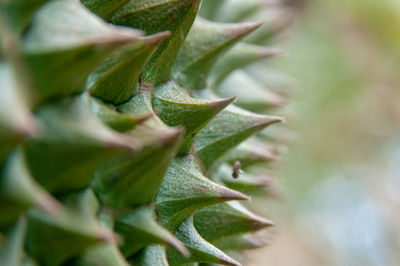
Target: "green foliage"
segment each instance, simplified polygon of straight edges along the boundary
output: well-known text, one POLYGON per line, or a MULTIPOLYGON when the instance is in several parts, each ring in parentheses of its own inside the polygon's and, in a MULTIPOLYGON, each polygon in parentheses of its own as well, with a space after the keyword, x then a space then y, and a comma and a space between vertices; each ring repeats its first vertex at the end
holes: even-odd
MULTIPOLYGON (((260 26, 259 22, 225 23, 209 21, 197 16, 201 0, 110 0, 5 1, 0 1, 0 93, 0 227, 0 263, 8 265, 182 265, 201 262, 228 265, 241 265, 212 244, 238 250, 258 246, 249 234, 273 224, 235 203, 225 203, 251 199, 244 194, 229 187, 241 190, 252 185, 257 186, 257 181, 251 180, 251 173, 242 176, 239 170, 231 166, 243 160, 243 167, 258 164, 262 165, 277 158, 273 151, 259 147, 266 145, 262 138, 251 138, 269 125, 283 121, 280 117, 254 113, 237 107, 233 103, 259 111, 284 104, 264 96, 274 94, 264 89, 263 85, 245 88, 244 82, 233 82, 231 90, 224 89, 224 83, 234 78, 236 71, 253 63, 277 54, 278 50, 239 42, 260 26), (237 171, 238 180, 233 180, 232 171, 237 171)), ((237 1, 205 1, 201 14, 218 21, 211 13, 223 17, 224 10, 216 8, 221 4, 237 6, 237 1)), ((236 19, 255 13, 254 2, 239 4, 247 12, 231 15, 236 19)), ((249 74, 247 85, 257 83, 249 74)))

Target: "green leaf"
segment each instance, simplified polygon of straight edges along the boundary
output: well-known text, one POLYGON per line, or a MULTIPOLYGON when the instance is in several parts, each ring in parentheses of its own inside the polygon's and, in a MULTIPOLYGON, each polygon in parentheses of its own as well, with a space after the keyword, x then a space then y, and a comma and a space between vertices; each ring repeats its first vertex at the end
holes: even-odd
POLYGON ((61 195, 60 199, 64 205, 73 209, 81 214, 81 215, 86 216, 91 218, 95 218, 100 208, 100 204, 95 194, 91 188, 88 188, 82 191, 69 193, 65 195, 61 195))
MULTIPOLYGON (((265 0, 248 0, 244 1, 240 0, 229 0, 225 1, 220 5, 217 13, 215 16, 215 21, 226 22, 238 22, 246 20, 247 18, 260 11, 268 4, 265 0)), ((210 2, 214 0, 209 0, 205 2, 210 2)))
POLYGON ((147 247, 137 254, 133 259, 129 261, 132 266, 155 266, 153 265, 162 266, 170 266, 167 260, 167 257, 166 250, 163 246, 157 245, 153 245, 155 246, 151 246, 147 247))
POLYGON ((165 245, 169 245, 173 247, 183 254, 188 256, 188 251, 178 239, 171 233, 160 225, 156 220, 155 210, 150 206, 143 206, 125 213, 117 219, 115 226, 115 231, 119 233, 124 238, 124 242, 121 248, 122 252, 126 257, 130 257, 144 247, 156 244, 165 245))
POLYGON ((217 15, 218 11, 223 4, 226 0, 203 0, 202 3, 199 14, 202 17, 209 20, 216 21, 217 19, 217 15))
POLYGON ((17 266, 21 265, 23 260, 24 254, 24 243, 26 232, 26 221, 25 217, 21 217, 15 224, 8 234, 7 234, 5 242, 1 244, 0 253, 0 265, 8 266, 7 265, 13 266, 17 266))
POLYGON ((160 128, 157 130, 151 128, 146 125, 140 125, 129 134, 139 142, 141 142, 142 148, 124 152, 112 157, 100 165, 99 169, 95 172, 92 184, 102 203, 108 206, 115 207, 123 207, 149 203, 153 200, 167 168, 169 163, 175 155, 181 138, 182 130, 175 128, 160 128))
POLYGON ((238 178, 233 178, 232 174, 234 169, 228 165, 224 164, 219 169, 217 174, 220 181, 224 183, 227 187, 238 190, 243 192, 244 191, 248 192, 253 189, 261 188, 269 186, 273 184, 276 178, 271 176, 266 175, 260 176, 254 176, 245 172, 240 174, 238 178))
POLYGON ((275 146, 261 139, 255 137, 251 137, 251 138, 243 142, 238 146, 234 149, 225 154, 219 161, 222 162, 226 162, 232 165, 237 161, 239 161, 243 170, 250 166, 261 163, 265 163, 279 159, 279 149, 275 146))
POLYGON ((28 211, 27 215, 28 221, 28 228, 27 232, 26 245, 28 252, 38 259, 41 265, 58 265, 75 256, 80 254, 83 250, 100 242, 111 242, 113 237, 110 232, 106 228, 102 227, 96 222, 86 216, 82 216, 66 209, 60 210, 56 215, 52 216, 44 212, 32 209, 28 211))
POLYGON ((175 233, 178 239, 180 239, 190 251, 191 255, 190 257, 186 258, 174 250, 168 248, 168 260, 171 265, 185 265, 189 263, 199 262, 214 263, 225 265, 233 265, 237 266, 241 264, 233 259, 211 244, 202 238, 196 230, 193 224, 193 217, 190 217, 183 221, 175 233))
POLYGON ((134 115, 124 114, 117 111, 115 106, 111 104, 107 104, 98 99, 91 97, 91 109, 95 112, 102 122, 106 124, 113 129, 120 132, 125 132, 131 130, 139 124, 145 121, 153 116, 152 112, 146 115, 134 115))
POLYGON ((27 32, 23 41, 22 56, 28 72, 31 76, 31 84, 27 84, 36 90, 39 102, 52 97, 78 93, 84 90, 85 81, 88 75, 101 61, 105 57, 115 49, 138 38, 141 33, 137 31, 124 28, 120 28, 109 25, 91 13, 77 1, 64 1, 58 0, 47 3, 36 13, 31 26, 27 32))
POLYGON ((242 235, 235 235, 226 237, 213 241, 213 244, 222 250, 236 250, 240 251, 250 249, 255 249, 263 247, 267 245, 268 245, 268 241, 261 239, 260 239, 256 237, 251 234, 246 234, 242 235))
POLYGON ((35 13, 42 5, 49 0, 2 0, 0 4, 0 17, 2 21, 7 24, 7 27, 12 31, 19 34, 28 26, 32 18, 35 13))
POLYGON ((122 135, 110 129, 99 120, 96 115, 90 108, 90 100, 88 94, 84 94, 55 101, 43 106, 36 111, 36 114, 42 124, 38 136, 29 140, 26 145, 27 159, 30 168, 35 179, 46 188, 51 191, 56 192, 87 187, 90 183, 93 174, 100 162, 114 154, 126 150, 141 148, 141 143, 128 136, 122 135))
MULTIPOLYGON (((73 265, 80 266, 94 265, 99 266, 128 266, 129 264, 125 258, 122 254, 118 246, 117 237, 112 237, 108 242, 104 243, 100 243, 86 249, 83 252, 79 257, 72 261, 68 261, 68 263, 73 265)), ((94 195, 90 188, 82 192, 76 205, 80 210, 83 215, 89 215, 89 217, 94 218, 94 213, 90 213, 91 209, 93 211, 98 209, 98 202, 96 201, 97 204, 93 204, 94 202, 94 195), (80 204, 85 204, 86 201, 86 204, 91 206, 90 208, 86 208, 80 204), (89 212, 85 211, 89 209, 89 212)), ((112 214, 108 210, 102 209, 98 214, 98 219, 101 224, 108 229, 113 230, 114 226, 114 219, 112 214)))
POLYGON ((274 91, 267 87, 259 83, 248 75, 245 71, 241 70, 237 70, 224 80, 221 84, 217 90, 218 95, 222 97, 237 96, 237 100, 235 104, 241 107, 251 111, 258 112, 263 112, 269 109, 283 106, 283 105, 287 104, 287 99, 283 96, 274 91))
POLYGON ((117 246, 115 244, 105 243, 101 243, 87 249, 84 252, 77 260, 72 262, 68 262, 68 265, 81 266, 128 266, 130 265, 121 253, 117 246))
POLYGON ((22 140, 25 136, 34 134, 35 130, 35 121, 29 110, 24 98, 24 96, 21 92, 16 80, 13 75, 13 71, 9 65, 5 63, 0 63, 0 142, 0 163, 18 142, 22 140))
POLYGON ((253 232, 272 226, 272 222, 254 214, 246 209, 237 202, 230 202, 207 207, 204 208, 197 211, 194 216, 194 224, 200 235, 208 241, 212 242, 218 239, 244 233, 253 232))
POLYGON ((130 100, 123 104, 117 106, 118 111, 124 114, 136 116, 141 116, 146 115, 144 116, 152 115, 150 119, 146 120, 143 124, 157 131, 158 130, 169 129, 156 115, 153 109, 152 104, 152 97, 154 86, 150 83, 146 82, 142 82, 139 86, 138 91, 130 100))
POLYGON ((158 214, 162 223, 167 229, 172 230, 176 229, 179 224, 193 212, 203 207, 231 200, 248 200, 249 198, 243 194, 214 183, 202 175, 201 171, 201 167, 198 160, 192 155, 178 157, 173 160, 170 165, 165 176, 155 199, 158 214))
POLYGON ((199 100, 191 97, 186 90, 180 87, 175 82, 171 81, 155 88, 152 102, 154 110, 164 123, 170 126, 177 126, 181 125, 185 127, 185 136, 179 150, 179 154, 185 154, 189 152, 192 146, 193 141, 197 133, 213 118, 222 110, 232 102, 234 98, 225 99, 213 101, 199 100))
POLYGON ((282 50, 275 48, 266 47, 243 43, 239 43, 231 49, 216 63, 215 67, 211 70, 209 81, 212 86, 213 87, 217 88, 222 81, 231 73, 235 70, 243 68, 255 62, 278 55, 282 53, 282 50))
POLYGON ((16 149, 11 154, 0 169, 0 209, 1 213, 0 220, 0 225, 6 225, 12 222, 29 207, 36 206, 51 212, 56 211, 59 207, 57 202, 42 188, 37 184, 30 174, 25 162, 25 159, 23 153, 20 149, 16 149))
POLYGON ((159 43, 171 34, 165 32, 146 37, 137 39, 110 54, 88 77, 86 84, 86 88, 91 91, 91 94, 107 102, 111 102, 117 104, 125 102, 133 96, 138 85, 139 77, 146 63, 150 57, 157 48, 159 43))
POLYGON ((179 84, 188 89, 201 89, 206 87, 206 80, 212 68, 215 64, 220 56, 230 48, 242 38, 261 25, 258 23, 224 24, 211 22, 198 18, 195 22, 191 30, 188 35, 175 63, 173 70, 173 75, 179 84))
POLYGON ((263 25, 256 31, 252 34, 248 36, 243 40, 246 42, 261 45, 269 43, 275 37, 288 27, 292 22, 294 17, 289 10, 282 9, 272 9, 268 10, 264 10, 263 12, 259 12, 255 14, 249 18, 253 21, 262 21, 263 25))
MULTIPOLYGON (((274 123, 282 122, 284 120, 280 117, 260 115, 246 111, 240 108, 230 105, 218 115, 198 133, 194 144, 196 154, 200 157, 206 168, 209 168, 214 162, 228 151, 238 145, 243 141, 250 137, 264 128, 274 123)), ((201 96, 213 99, 216 96, 210 95, 208 91, 203 91, 201 96)))
POLYGON ((148 81, 156 85, 170 80, 172 67, 177 55, 196 16, 200 4, 200 0, 161 0, 141 1, 131 0, 113 15, 111 22, 115 24, 128 26, 144 30, 148 34, 152 34, 164 31, 171 31, 171 36, 161 43, 158 49, 152 57, 146 67, 142 77, 144 81, 148 81))
POLYGON ((128 2, 130 0, 81 0, 82 3, 95 14, 101 17, 107 21, 109 21, 115 12, 119 10, 122 6, 128 2))

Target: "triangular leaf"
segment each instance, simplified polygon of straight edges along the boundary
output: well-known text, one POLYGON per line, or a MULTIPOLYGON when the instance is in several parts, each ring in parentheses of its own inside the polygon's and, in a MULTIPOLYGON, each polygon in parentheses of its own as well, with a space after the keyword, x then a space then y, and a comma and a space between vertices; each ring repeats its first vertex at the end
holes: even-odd
POLYGON ((24 243, 26 231, 26 221, 25 217, 21 217, 15 224, 8 234, 7 233, 6 240, 1 244, 0 251, 0 265, 8 266, 7 265, 13 266, 17 266, 21 265, 23 260, 24 254, 24 243))
POLYGON ((25 36, 23 43, 23 57, 28 72, 31 76, 31 86, 35 88, 39 102, 50 97, 66 95, 83 91, 85 81, 88 75, 101 61, 107 55, 114 49, 139 37, 141 33, 137 31, 114 27, 106 23, 91 13, 76 0, 64 1, 57 0, 45 4, 36 14, 31 26, 25 36))
POLYGON ((161 43, 158 49, 152 57, 147 65, 143 74, 143 80, 153 83, 155 85, 168 81, 171 76, 171 72, 173 64, 181 46, 197 14, 200 2, 200 0, 169 0, 139 1, 131 0, 115 13, 111 19, 112 23, 128 26, 144 30, 148 34, 152 34, 163 31, 171 31, 171 36, 161 43))
POLYGON ((146 125, 140 125, 129 134, 142 144, 142 148, 124 152, 117 155, 109 159, 100 165, 99 169, 95 173, 92 185, 104 205, 115 207, 122 207, 149 203, 153 200, 167 168, 170 161, 174 156, 178 147, 182 130, 170 128, 162 128, 156 130, 146 125))
POLYGON ((279 107, 285 105, 287 102, 287 98, 279 94, 266 86, 259 83, 248 75, 244 70, 238 70, 234 72, 223 81, 217 90, 218 94, 222 97, 238 96, 237 97, 236 105, 251 111, 258 112, 263 112, 268 109, 279 107))
POLYGON ((115 226, 115 231, 119 233, 124 239, 124 243, 121 248, 123 254, 127 257, 129 257, 144 247, 156 244, 169 245, 175 248, 182 253, 187 255, 188 251, 178 239, 174 235, 164 228, 156 221, 156 217, 154 209, 150 206, 142 206, 126 213, 117 219, 115 226))
POLYGON ((103 160, 111 155, 124 150, 136 149, 140 148, 142 144, 134 139, 111 130, 98 119, 90 107, 90 100, 88 94, 83 94, 75 97, 67 97, 64 99, 47 104, 38 109, 36 113, 37 117, 41 119, 42 125, 38 136, 30 140, 26 145, 27 157, 28 163, 33 175, 38 182, 51 191, 64 191, 72 189, 79 189, 88 186, 92 177, 94 171, 103 160))
POLYGON ((234 149, 230 151, 223 156, 220 161, 222 162, 226 162, 232 165, 237 161, 241 162, 241 167, 244 169, 255 164, 268 162, 278 160, 279 158, 279 150, 276 146, 266 142, 267 141, 263 140, 253 137, 241 143, 241 144, 234 149))
POLYGON ((214 183, 202 175, 198 160, 192 155, 181 157, 176 157, 171 163, 164 178, 156 197, 157 212, 163 225, 168 229, 173 230, 188 216, 195 211, 203 207, 231 200, 248 200, 249 198, 243 194, 214 183))
POLYGON ((219 239, 214 241, 213 244, 219 248, 223 250, 236 250, 240 251, 248 249, 255 249, 263 247, 269 245, 268 241, 264 240, 265 239, 260 239, 250 234, 245 234, 243 235, 235 235, 222 238, 219 239))
POLYGON ((198 18, 191 29, 175 63, 173 72, 175 78, 179 84, 186 88, 193 89, 201 89, 206 87, 206 80, 209 73, 219 57, 243 37, 261 25, 258 23, 225 24, 215 23, 198 18))
POLYGON ((179 150, 179 154, 185 154, 190 150, 196 134, 213 118, 222 110, 232 102, 234 98, 225 99, 213 101, 199 100, 191 97, 186 91, 174 82, 172 81, 155 87, 153 97, 153 107, 158 116, 169 126, 177 126, 181 125, 185 127, 185 136, 179 150))
POLYGON ((92 95, 98 97, 107 102, 111 102, 115 104, 123 103, 132 97, 138 85, 139 77, 146 62, 158 46, 159 43, 169 36, 169 33, 165 32, 138 39, 129 44, 124 46, 112 53, 89 75, 85 86, 90 90, 92 95))
MULTIPOLYGON (((198 133, 194 144, 196 153, 197 153, 203 162, 206 168, 208 168, 219 158, 228 151, 238 145, 243 141, 266 127, 274 123, 282 122, 284 120, 280 117, 260 115, 246 111, 240 108, 230 105, 220 113, 204 128, 198 133)), ((215 96, 208 94, 210 92, 204 91, 202 95, 212 100, 215 96)))
POLYGON ((0 163, 4 158, 10 152, 17 142, 21 140, 24 136, 33 134, 35 129, 35 121, 29 110, 15 78, 14 79, 11 67, 5 63, 0 63, 0 95, 1 93, 0 102, 0 163))
POLYGON ((225 164, 220 167, 217 174, 220 181, 224 183, 227 187, 238 190, 243 192, 244 191, 248 192, 249 190, 271 186, 274 182, 276 178, 272 176, 265 175, 261 176, 253 176, 245 172, 240 174, 237 178, 233 178, 233 172, 232 168, 225 164))
POLYGON ((58 265, 68 259, 81 253, 84 249, 94 245, 100 242, 110 242, 113 237, 108 230, 86 216, 82 216, 69 210, 63 209, 54 216, 48 214, 37 210, 29 210, 27 215, 28 219, 28 229, 26 245, 28 251, 39 260, 41 265, 58 265))
POLYGON ((240 69, 255 62, 277 55, 281 54, 282 50, 275 48, 266 47, 243 43, 239 43, 231 49, 216 63, 215 67, 211 70, 209 81, 212 85, 212 86, 217 88, 222 81, 232 72, 237 69, 240 69))
POLYGON ((231 258, 220 250, 202 238, 196 230, 193 224, 193 217, 190 217, 183 221, 175 233, 178 239, 182 241, 189 250, 191 254, 191 256, 187 258, 183 257, 182 255, 171 249, 168 250, 168 260, 171 265, 185 265, 189 263, 200 262, 215 263, 225 265, 232 265, 237 266, 241 265, 240 263, 231 258))
POLYGON ((54 212, 59 208, 58 204, 48 193, 35 182, 29 172, 26 165, 23 153, 20 149, 17 149, 9 156, 0 170, 0 211, 1 209, 0 222, 1 225, 6 225, 13 221, 29 207, 36 206, 46 210, 49 212, 54 212))
POLYGON ((237 202, 232 202, 230 203, 225 203, 203 208, 196 212, 194 216, 194 223, 197 230, 202 237, 211 242, 215 240, 233 235, 237 235, 243 233, 253 232, 272 226, 272 222, 256 215, 246 209, 237 202))
POLYGON ((151 266, 155 265, 160 266, 170 266, 167 260, 167 257, 166 250, 163 246, 157 245, 153 245, 155 246, 151 246, 147 247, 140 252, 129 261, 132 266, 151 266))
POLYGON ((107 104, 96 98, 92 97, 91 100, 91 109, 95 112, 102 122, 106 124, 113 129, 121 132, 125 132, 133 129, 137 125, 148 119, 154 115, 150 113, 146 115, 134 115, 124 114, 117 111, 114 105, 107 104))

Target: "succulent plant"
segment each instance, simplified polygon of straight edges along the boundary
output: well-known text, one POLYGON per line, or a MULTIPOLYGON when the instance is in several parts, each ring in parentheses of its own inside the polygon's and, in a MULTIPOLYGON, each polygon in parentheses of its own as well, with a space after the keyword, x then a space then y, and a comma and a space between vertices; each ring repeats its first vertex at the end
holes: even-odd
POLYGON ((181 265, 200 263, 239 265, 237 261, 224 253, 260 246, 250 233, 271 226, 272 222, 253 213, 237 201, 251 199, 243 193, 257 193, 271 182, 252 173, 251 166, 263 166, 277 158, 277 153, 262 131, 271 124, 281 122, 283 118, 261 114, 287 102, 284 94, 267 88, 243 67, 280 53, 277 49, 262 46, 279 29, 282 23, 264 25, 253 38, 249 34, 261 26, 260 22, 236 22, 256 16, 265 6, 265 1, 204 1, 199 17, 200 0, 0 0, 0 36, 1 44, 0 67, 0 209, 0 265, 181 265), (241 168, 246 169, 246 175, 240 175, 241 168))

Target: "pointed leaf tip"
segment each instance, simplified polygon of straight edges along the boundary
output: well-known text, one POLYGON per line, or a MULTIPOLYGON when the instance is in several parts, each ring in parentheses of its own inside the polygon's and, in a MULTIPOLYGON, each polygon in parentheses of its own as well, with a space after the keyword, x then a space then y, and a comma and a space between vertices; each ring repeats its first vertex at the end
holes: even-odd
POLYGON ((269 220, 262 217, 257 216, 256 218, 252 217, 253 221, 252 222, 252 226, 251 226, 253 231, 257 231, 262 229, 270 227, 275 226, 275 223, 269 220))
POLYGON ((218 113, 224 109, 229 105, 234 102, 237 98, 236 96, 232 96, 232 97, 227 98, 214 101, 210 102, 210 106, 214 108, 216 114, 217 113, 218 113))
POLYGON ((241 264, 205 240, 197 231, 194 226, 193 221, 193 217, 191 216, 181 223, 175 233, 178 239, 179 239, 184 243, 191 253, 191 256, 187 258, 183 257, 174 250, 168 250, 168 258, 171 265, 186 265, 190 263, 201 262, 212 263, 216 263, 226 265, 240 266, 241 264))
POLYGON ((251 199, 250 197, 238 191, 233 190, 226 187, 221 187, 219 191, 219 196, 220 194, 221 199, 228 200, 243 200, 250 201, 251 199))
POLYGON ((179 156, 172 161, 165 175, 158 192, 155 200, 157 207, 157 212, 163 225, 168 229, 172 230, 176 229, 182 221, 195 211, 203 207, 232 200, 248 200, 249 198, 243 194, 220 185, 213 182, 204 176, 201 171, 201 167, 197 158, 191 154, 186 156, 179 156))
POLYGON ((231 35, 230 36, 236 39, 239 39, 249 34, 258 28, 264 23, 262 22, 245 22, 247 23, 234 24, 230 24, 233 25, 230 33, 231 35))
POLYGON ((211 71, 208 81, 213 88, 217 89, 223 80, 231 73, 236 70, 245 68, 245 67, 254 63, 280 54, 282 50, 275 48, 267 47, 240 42, 231 49, 224 55, 218 61, 211 71))
POLYGON ((188 36, 179 53, 173 69, 173 75, 179 84, 190 89, 201 89, 205 87, 208 75, 220 56, 223 54, 242 38, 261 25, 260 23, 225 24, 212 22, 199 18, 195 22, 188 36))
POLYGON ((142 36, 142 40, 144 40, 148 46, 155 46, 159 44, 162 41, 171 36, 171 32, 167 31, 162 32, 158 33, 149 36, 143 37, 142 36))
POLYGON ((201 100, 191 97, 187 90, 183 88, 173 81, 171 81, 155 87, 152 100, 152 106, 154 111, 161 120, 168 125, 174 127, 179 125, 185 127, 185 135, 179 149, 178 154, 185 154, 189 153, 194 139, 198 132, 208 124, 218 113, 229 105, 235 98, 220 99, 213 101, 201 100))

